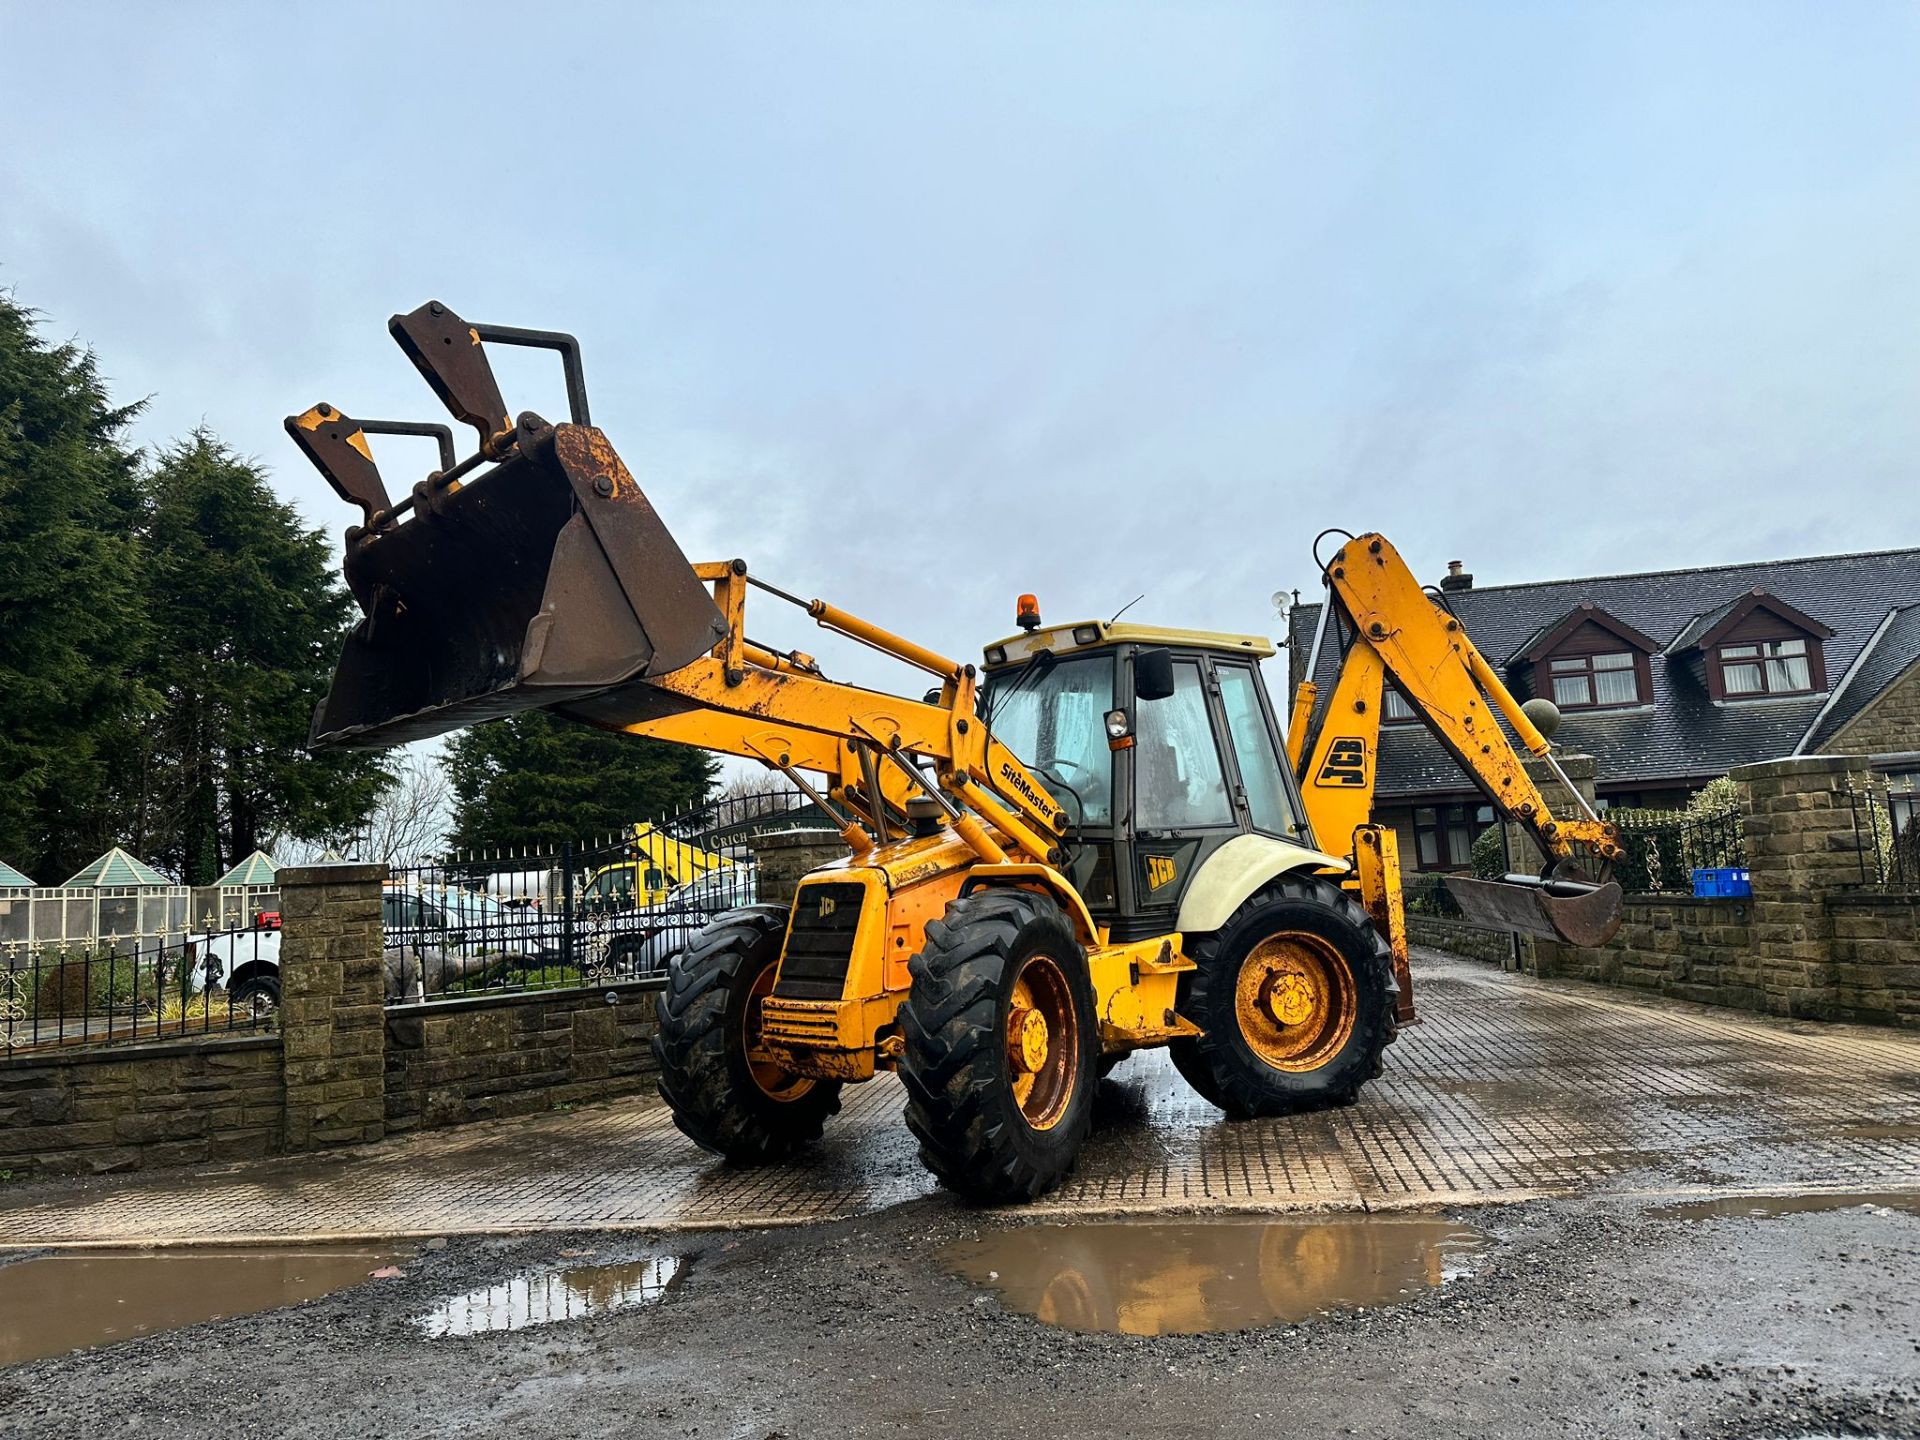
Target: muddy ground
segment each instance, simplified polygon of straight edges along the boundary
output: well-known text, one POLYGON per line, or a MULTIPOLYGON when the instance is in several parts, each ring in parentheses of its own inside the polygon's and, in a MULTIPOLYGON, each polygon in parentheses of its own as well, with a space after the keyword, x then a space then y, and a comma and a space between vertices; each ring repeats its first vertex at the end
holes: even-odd
MULTIPOLYGON (((1466 1274, 1396 1304, 1238 1333, 1154 1338, 1071 1332, 1008 1310, 992 1292, 952 1275, 941 1249, 1019 1221, 934 1200, 832 1225, 753 1232, 457 1240, 406 1259, 403 1278, 376 1280, 297 1306, 0 1370, 0 1436, 439 1436, 443 1435, 744 1437, 889 1436, 1631 1436, 1780 1437, 1819 1435, 1920 1436, 1920 1214, 1859 1208, 1756 1218, 1684 1219, 1628 1201, 1545 1201, 1449 1214, 1489 1237, 1466 1274), (416 1322, 442 1299, 533 1267, 622 1261, 651 1251, 682 1257, 664 1301, 514 1333, 428 1340, 416 1322)), ((1082 1276, 1069 1289, 1078 1314, 1109 1314, 1156 1291, 1136 1267, 1120 1277, 1082 1276)), ((1165 1274, 1160 1294, 1181 1294, 1178 1271, 1165 1274)))

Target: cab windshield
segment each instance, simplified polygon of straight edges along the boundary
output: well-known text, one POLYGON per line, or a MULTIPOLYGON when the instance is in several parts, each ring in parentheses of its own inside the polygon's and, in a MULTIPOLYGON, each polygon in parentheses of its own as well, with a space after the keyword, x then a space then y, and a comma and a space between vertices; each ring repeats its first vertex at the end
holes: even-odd
POLYGON ((1098 827, 1112 824, 1113 758, 1105 731, 1105 716, 1114 706, 1114 656, 1110 654, 1055 660, 1044 658, 989 675, 985 700, 992 735, 1046 782, 1076 825, 1098 827))

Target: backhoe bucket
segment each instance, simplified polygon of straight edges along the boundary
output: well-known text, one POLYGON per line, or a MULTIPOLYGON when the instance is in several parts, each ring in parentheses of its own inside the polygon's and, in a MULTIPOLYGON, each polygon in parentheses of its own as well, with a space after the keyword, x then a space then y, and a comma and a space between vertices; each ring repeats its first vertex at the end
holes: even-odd
POLYGON ((1497 881, 1448 876, 1446 884, 1469 924, 1589 947, 1602 945, 1616 933, 1621 923, 1622 891, 1616 882, 1597 884, 1567 880, 1544 880, 1531 876, 1510 874, 1497 881))
MULTIPOLYGON (((713 648, 727 633, 720 610, 601 431, 583 423, 552 426, 530 414, 487 442, 502 463, 463 485, 438 474, 415 488, 412 502, 370 514, 370 528, 349 532, 344 575, 365 616, 348 639, 329 693, 316 709, 310 743, 317 746, 386 747, 531 708, 558 706, 679 669, 713 648)), ((352 425, 326 406, 288 423, 307 428, 306 446, 321 432, 308 420, 320 412, 352 425)))

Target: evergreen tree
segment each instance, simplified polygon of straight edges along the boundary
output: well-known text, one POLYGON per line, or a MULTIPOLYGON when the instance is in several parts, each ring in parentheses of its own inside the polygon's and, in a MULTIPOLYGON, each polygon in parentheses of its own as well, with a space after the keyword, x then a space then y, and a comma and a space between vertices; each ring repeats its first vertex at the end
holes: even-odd
POLYGON ((530 846, 544 848, 610 834, 632 824, 705 799, 718 767, 709 753, 682 745, 606 732, 539 711, 530 711, 460 732, 449 743, 446 766, 455 796, 451 844, 460 849, 530 846))
POLYGON ((150 479, 144 536, 150 633, 144 672, 164 701, 140 738, 139 806, 150 857, 174 867, 188 883, 205 883, 273 836, 315 837, 350 832, 366 818, 387 778, 373 759, 356 752, 309 753, 305 746, 313 706, 324 693, 354 609, 333 573, 332 547, 271 492, 257 465, 239 458, 203 429, 163 453, 150 479))
POLYGON ((142 696, 128 663, 143 641, 137 453, 124 443, 124 430, 141 405, 112 406, 92 354, 71 344, 50 345, 37 336, 34 313, 0 294, 0 856, 47 884, 58 883, 111 842, 123 838, 114 783, 142 696))

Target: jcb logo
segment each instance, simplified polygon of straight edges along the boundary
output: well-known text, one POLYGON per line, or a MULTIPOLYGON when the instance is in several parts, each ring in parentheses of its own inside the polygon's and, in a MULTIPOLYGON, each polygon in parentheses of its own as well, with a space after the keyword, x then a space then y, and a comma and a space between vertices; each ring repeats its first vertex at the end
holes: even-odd
POLYGON ((1174 880, 1176 873, 1176 864, 1172 857, 1150 855, 1144 857, 1144 861, 1149 890, 1158 890, 1174 880))
POLYGON ((1367 783, 1367 755, 1364 741, 1356 736, 1335 739, 1314 782, 1321 787, 1361 787, 1367 783))
POLYGON ((832 896, 823 896, 818 900, 817 917, 824 920, 833 914, 837 907, 837 902, 832 896))

